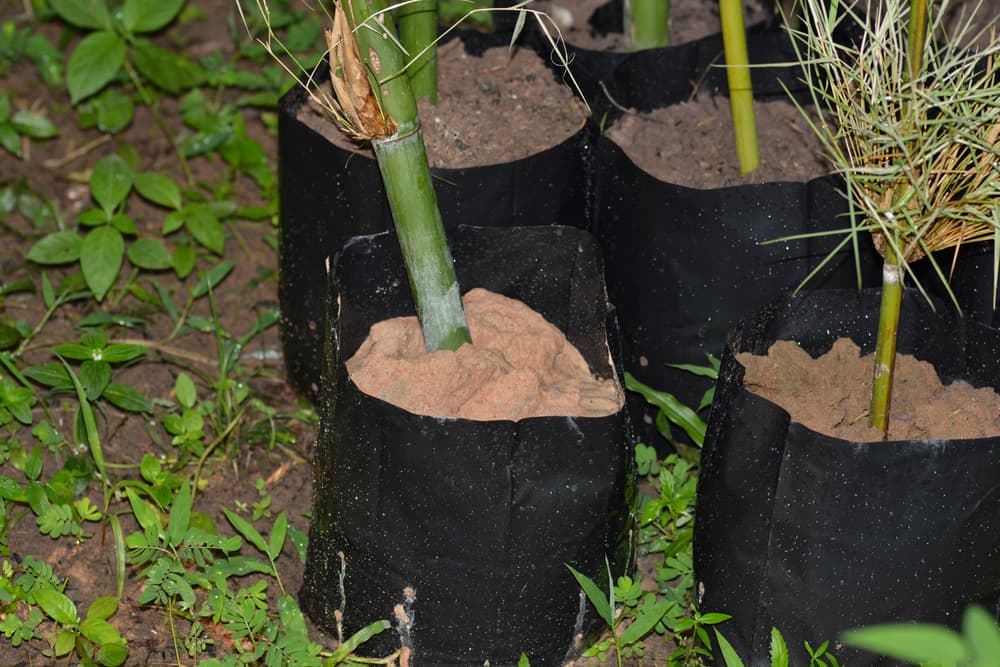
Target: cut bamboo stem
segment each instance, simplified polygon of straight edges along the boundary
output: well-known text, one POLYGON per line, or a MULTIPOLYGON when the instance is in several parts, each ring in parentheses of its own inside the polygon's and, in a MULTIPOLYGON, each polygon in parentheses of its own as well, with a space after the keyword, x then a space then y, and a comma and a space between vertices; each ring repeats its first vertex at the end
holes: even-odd
POLYGON ((360 56, 366 67, 372 91, 377 98, 385 127, 393 131, 386 136, 372 136, 371 141, 384 183, 404 260, 417 315, 423 332, 427 350, 454 349, 471 340, 462 306, 460 293, 437 202, 420 128, 420 122, 409 79, 404 72, 406 58, 398 43, 384 0, 347 0, 350 21, 360 56))
POLYGON ((437 51, 436 47, 437 31, 437 0, 419 0, 401 5, 397 11, 397 19, 401 44, 412 61, 407 69, 413 96, 417 100, 427 97, 430 104, 435 105, 437 101, 437 51))
POLYGON ((629 50, 636 51, 667 46, 670 44, 669 22, 670 16, 670 0, 624 0, 624 24, 626 38, 629 50))
POLYGON ((729 89, 736 147, 742 175, 747 175, 759 166, 759 150, 753 103, 753 95, 742 8, 740 0, 720 0, 720 14, 726 62, 727 81, 729 89))

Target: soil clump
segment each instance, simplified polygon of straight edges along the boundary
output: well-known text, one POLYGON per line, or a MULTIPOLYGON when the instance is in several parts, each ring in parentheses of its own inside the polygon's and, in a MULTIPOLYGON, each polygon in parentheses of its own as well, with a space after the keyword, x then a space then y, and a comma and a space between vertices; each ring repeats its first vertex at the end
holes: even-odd
MULTIPOLYGON (((767 356, 757 356, 747 353, 738 354, 737 359, 746 369, 744 384, 750 391, 784 408, 794 420, 820 433, 857 442, 869 442, 882 440, 882 432, 868 425, 868 415, 874 354, 861 355, 859 346, 849 339, 842 338, 836 341, 829 352, 814 359, 793 341, 778 341, 771 347, 767 356)), ((932 365, 900 353, 896 360, 895 379, 891 406, 889 440, 932 440, 995 437, 1000 435, 1000 397, 992 388, 976 388, 961 379, 944 386, 932 365)))
POLYGON ((416 414, 477 420, 516 420, 544 416, 570 416, 597 417, 615 414, 623 404, 623 393, 616 379, 595 379, 582 356, 558 329, 522 302, 481 289, 472 289, 463 299, 473 342, 453 351, 426 352, 417 317, 392 318, 375 324, 357 352, 345 363, 352 379, 361 391, 416 414))

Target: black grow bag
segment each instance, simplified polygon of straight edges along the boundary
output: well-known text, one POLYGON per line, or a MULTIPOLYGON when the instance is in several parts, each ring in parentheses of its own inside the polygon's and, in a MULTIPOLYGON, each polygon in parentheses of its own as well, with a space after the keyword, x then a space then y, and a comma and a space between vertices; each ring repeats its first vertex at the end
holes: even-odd
MULTIPOLYGON (((487 422, 418 416, 361 393, 349 379, 342 361, 359 347, 373 322, 414 312, 396 238, 388 232, 348 243, 335 264, 333 302, 339 297, 339 317, 331 315, 321 423, 316 454, 313 517, 302 598, 304 608, 321 629, 336 632, 335 613, 346 598, 343 619, 345 636, 376 620, 393 618, 393 606, 404 603, 404 590, 415 590, 415 601, 406 605, 413 626, 402 633, 387 630, 365 646, 365 653, 385 654, 407 644, 419 665, 511 665, 524 650, 534 665, 556 665, 576 653, 596 620, 566 564, 600 580, 607 555, 616 574, 626 572, 632 560, 630 508, 635 486, 625 410, 604 418, 553 417, 487 422), (340 553, 344 554, 343 596, 338 586, 341 569, 340 553)), ((450 240, 460 282, 466 290, 477 285, 523 301, 561 329, 598 374, 621 373, 616 356, 615 368, 609 366, 609 348, 615 350, 615 322, 602 285, 599 251, 588 233, 568 228, 480 229, 464 227, 451 231, 450 240)))
MULTIPOLYGON (((733 331, 726 349, 702 459, 694 546, 696 577, 703 591, 700 609, 730 613, 735 618, 720 628, 751 667, 767 666, 772 625, 784 633, 794 665, 809 664, 802 643, 834 642, 844 629, 885 622, 921 621, 957 625, 967 604, 979 603, 996 614, 1000 603, 1000 439, 857 443, 821 435, 793 421, 781 408, 742 387, 744 368, 734 359, 737 352, 765 353, 774 340, 795 340, 814 357, 828 350, 837 337, 851 337, 867 354, 873 350, 879 299, 878 290, 854 291, 811 292, 765 309, 733 331)), ((898 350, 932 363, 945 383, 961 377, 976 386, 1000 386, 1000 333, 979 323, 964 321, 942 303, 934 314, 919 294, 905 294, 898 350)), ((866 653, 839 648, 833 643, 838 660, 853 667, 897 664, 866 653)))
MULTIPOLYGON (((281 239, 279 291, 283 348, 289 383, 313 399, 318 395, 319 365, 315 362, 322 356, 326 258, 335 254, 350 237, 379 233, 392 228, 392 219, 377 163, 368 156, 335 145, 296 117, 308 100, 308 92, 297 85, 279 102, 279 193, 281 204, 281 239)), ((589 229, 592 209, 592 145, 598 130, 590 120, 573 136, 557 145, 517 161, 459 169, 433 169, 435 189, 445 228, 465 224, 485 226, 569 225, 589 229)), ((463 33, 466 48, 472 51, 510 42, 508 37, 463 33)), ((330 69, 322 65, 316 69, 315 85, 327 85, 330 69)))
MULTIPOLYGON (((602 168, 598 194, 599 211, 595 233, 604 250, 609 292, 625 334, 623 344, 626 369, 647 385, 672 393, 688 406, 696 406, 711 382, 668 364, 705 364, 706 354, 721 355, 727 332, 741 319, 780 296, 788 294, 844 239, 841 234, 818 236, 814 234, 849 228, 848 207, 838 178, 825 177, 806 182, 778 182, 710 189, 694 189, 660 181, 636 166, 614 142, 602 136, 597 151, 602 168), (766 243, 784 237, 811 234, 815 236, 779 243, 766 243)), ((850 288, 858 285, 854 255, 848 250, 840 253, 807 283, 811 289, 850 288)), ((877 284, 881 262, 866 233, 860 239, 861 279, 865 285, 877 284)), ((631 413, 644 416, 647 435, 656 411, 632 394, 631 413)))

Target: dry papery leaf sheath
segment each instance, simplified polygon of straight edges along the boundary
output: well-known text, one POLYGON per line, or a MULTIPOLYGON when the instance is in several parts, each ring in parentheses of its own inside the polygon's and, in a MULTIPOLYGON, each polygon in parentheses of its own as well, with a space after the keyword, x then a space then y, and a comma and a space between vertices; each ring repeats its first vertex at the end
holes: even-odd
POLYGON ((384 116, 370 84, 367 71, 361 59, 357 43, 351 30, 341 3, 337 2, 334 7, 333 28, 324 32, 328 48, 331 82, 335 96, 333 102, 339 111, 338 119, 351 136, 366 141, 389 138, 397 129, 395 121, 384 116))

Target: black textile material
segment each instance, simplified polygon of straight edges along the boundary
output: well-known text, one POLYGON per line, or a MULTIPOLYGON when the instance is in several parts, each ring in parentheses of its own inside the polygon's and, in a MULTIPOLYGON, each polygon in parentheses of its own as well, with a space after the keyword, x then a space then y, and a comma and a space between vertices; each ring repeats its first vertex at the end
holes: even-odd
MULTIPOLYGON (((885 622, 923 621, 958 626, 966 604, 979 603, 996 615, 1000 601, 1000 439, 856 443, 819 434, 791 420, 786 411, 742 388, 744 369, 735 359, 735 352, 764 353, 775 339, 797 340, 813 357, 828 350, 837 337, 851 337, 866 354, 874 350, 879 292, 826 290, 768 306, 733 332, 726 349, 702 459, 694 548, 696 579, 704 589, 700 610, 731 613, 734 618, 720 628, 750 667, 767 667, 772 626, 783 632, 794 664, 809 664, 801 643, 835 642, 843 629, 885 622)), ((934 364, 945 383, 961 377, 977 386, 1000 386, 1000 332, 960 318, 942 302, 934 314, 920 295, 908 290, 904 297, 898 350, 934 364)), ((840 649, 834 651, 841 663, 857 667, 898 664, 864 652, 840 649)))
MULTIPOLYGON (((634 166, 621 149, 603 136, 597 146, 598 161, 602 166, 597 202, 599 208, 595 233, 604 250, 609 291, 624 332, 625 368, 646 385, 675 394, 684 404, 695 407, 712 382, 667 364, 706 364, 706 353, 720 356, 727 332, 738 322, 777 297, 789 293, 844 239, 842 233, 777 243, 766 243, 783 237, 849 228, 847 202, 840 192, 842 184, 832 176, 807 182, 770 183, 706 190, 692 189, 660 181, 634 166)), ((811 289, 852 288, 858 284, 853 252, 843 251, 806 285, 811 289)), ((866 233, 860 237, 862 284, 878 284, 881 263, 866 233)), ((656 411, 636 395, 629 395, 630 407, 641 435, 650 439, 656 411)))
MULTIPOLYGON (((468 222, 482 226, 570 225, 595 232, 604 250, 609 293, 621 320, 626 368, 646 385, 675 394, 686 405, 697 406, 710 381, 670 367, 668 363, 704 364, 706 353, 720 354, 728 330, 740 319, 779 295, 792 291, 843 237, 835 235, 772 245, 760 244, 788 235, 843 230, 849 226, 842 182, 835 178, 701 190, 660 182, 634 164, 590 122, 575 136, 558 146, 514 163, 467 169, 437 171, 436 189, 446 229, 468 222)), ((307 94, 295 89, 281 100, 279 158, 282 210, 280 291, 285 362, 291 384, 314 400, 318 394, 323 328, 324 263, 349 237, 388 230, 392 221, 375 162, 336 147, 294 119, 307 94)), ((578 53, 574 70, 586 91, 598 85, 586 72, 598 69, 618 101, 643 110, 685 99, 692 76, 723 85, 722 70, 708 68, 722 44, 718 35, 685 45, 632 54, 578 53), (658 76, 655 85, 643 78, 653 72, 658 76), (591 55, 603 62, 588 66, 591 55)), ((960 263, 955 288, 967 313, 992 315, 989 286, 993 271, 981 271, 981 263, 960 263)), ((775 23, 752 28, 749 42, 756 62, 788 61, 790 45, 775 23)), ((858 285, 852 254, 848 247, 809 284, 809 288, 849 288, 858 285)), ((656 413, 639 396, 628 395, 641 439, 669 452, 652 425, 656 413)), ((880 261, 867 234, 860 235, 862 285, 873 286, 880 282, 880 261)), ((757 97, 774 97, 777 75, 792 85, 790 70, 755 70, 757 97)), ((503 36, 468 34, 462 36, 468 50, 477 51, 504 40, 503 36)))
MULTIPOLYGON (((393 606, 404 602, 404 588, 415 589, 408 641, 418 665, 514 665, 523 650, 535 665, 556 665, 582 648, 576 635, 587 635, 597 621, 565 563, 601 581, 607 555, 616 577, 630 569, 634 558, 630 516, 635 494, 633 456, 625 410, 604 418, 554 417, 488 422, 417 416, 361 393, 350 381, 340 358, 354 353, 375 321, 414 312, 395 235, 388 233, 350 242, 336 262, 334 300, 339 294, 339 320, 332 316, 321 424, 315 456, 314 506, 302 602, 309 616, 326 632, 335 632, 334 613, 341 605, 339 552, 345 553, 345 635, 393 613, 393 606)), ((597 373, 621 375, 619 354, 613 353, 615 368, 609 367, 609 349, 616 350, 614 317, 604 291, 597 245, 585 231, 559 227, 496 230, 460 227, 452 232, 452 249, 463 288, 483 287, 524 301, 562 329, 597 373)), ((400 635, 389 629, 364 646, 367 653, 385 654, 400 646, 400 635)))
MULTIPOLYGON (((378 233, 392 228, 392 220, 379 171, 374 159, 337 147, 295 118, 308 99, 306 91, 297 86, 282 98, 279 107, 279 182, 281 206, 281 243, 279 296, 282 310, 281 329, 286 368, 291 384, 315 401, 318 395, 324 323, 325 262, 351 237, 378 233)), ((592 147, 598 130, 589 120, 579 132, 555 147, 517 161, 472 168, 432 170, 438 202, 446 230, 461 224, 503 227, 537 225, 569 225, 589 230, 593 191, 592 147)), ((473 33, 464 36, 473 49, 491 37, 473 33)), ((317 68, 317 82, 329 81, 328 67, 317 68)))

